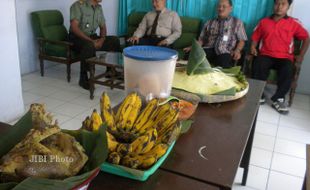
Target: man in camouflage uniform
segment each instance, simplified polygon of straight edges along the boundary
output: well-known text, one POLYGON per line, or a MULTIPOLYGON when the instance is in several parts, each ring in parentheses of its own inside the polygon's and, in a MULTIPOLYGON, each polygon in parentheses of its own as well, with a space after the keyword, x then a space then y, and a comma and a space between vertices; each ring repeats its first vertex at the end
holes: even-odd
POLYGON ((79 0, 72 4, 70 11, 70 41, 74 43, 74 49, 79 55, 81 59, 81 64, 79 85, 85 89, 89 89, 89 85, 88 80, 87 71, 89 68, 85 61, 88 58, 95 56, 97 50, 106 51, 111 51, 120 52, 120 43, 118 38, 114 36, 106 36, 106 28, 105 19, 103 13, 102 7, 99 3, 103 0, 79 0), (100 35, 97 34, 96 31, 99 27, 100 31, 100 35))

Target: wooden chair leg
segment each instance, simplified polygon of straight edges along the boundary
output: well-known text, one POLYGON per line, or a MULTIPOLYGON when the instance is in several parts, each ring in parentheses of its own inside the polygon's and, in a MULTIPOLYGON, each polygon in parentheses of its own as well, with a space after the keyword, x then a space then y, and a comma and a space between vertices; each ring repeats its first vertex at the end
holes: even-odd
POLYGON ((290 108, 291 106, 292 105, 295 93, 296 87, 292 87, 289 94, 289 104, 288 104, 290 108))
POLYGON ((67 81, 70 82, 71 78, 71 64, 67 64, 67 81))
POLYGON ((44 75, 44 60, 42 59, 40 59, 40 71, 42 78, 44 75))

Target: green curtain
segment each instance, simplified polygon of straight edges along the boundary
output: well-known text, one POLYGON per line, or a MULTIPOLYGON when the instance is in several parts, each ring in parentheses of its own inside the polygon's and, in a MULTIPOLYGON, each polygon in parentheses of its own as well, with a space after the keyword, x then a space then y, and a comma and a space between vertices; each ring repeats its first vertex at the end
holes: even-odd
MULTIPOLYGON (((271 14, 272 12, 274 1, 272 0, 233 0, 233 11, 232 15, 240 19, 244 22, 248 36, 249 37, 260 19, 271 14)), ((181 16, 195 17, 203 20, 204 22, 212 18, 216 17, 217 0, 167 0, 167 8, 176 11, 181 16)), ((151 0, 119 0, 118 34, 122 35, 126 34, 127 30, 127 16, 132 12, 141 11, 146 12, 152 9, 152 5, 151 0)))

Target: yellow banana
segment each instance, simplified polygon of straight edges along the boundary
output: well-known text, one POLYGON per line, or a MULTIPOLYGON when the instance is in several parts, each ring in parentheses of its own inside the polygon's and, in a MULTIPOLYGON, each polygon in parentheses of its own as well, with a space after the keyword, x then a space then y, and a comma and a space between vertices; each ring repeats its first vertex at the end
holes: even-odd
MULTIPOLYGON (((155 129, 150 129, 144 134, 146 135, 141 136, 142 140, 140 141, 142 142, 137 145, 137 147, 135 141, 133 142, 133 146, 136 146, 133 152, 137 154, 143 154, 151 150, 155 144, 157 139, 157 130, 155 129)), ((137 141, 139 139, 138 137, 137 141)))
POLYGON ((146 169, 150 167, 156 162, 156 158, 152 156, 147 156, 143 157, 145 156, 140 156, 140 165, 137 167, 144 169, 146 169))
POLYGON ((155 110, 151 116, 147 121, 138 131, 138 132, 140 135, 144 134, 147 130, 151 128, 155 128, 158 123, 165 115, 169 113, 170 108, 170 104, 166 104, 158 106, 156 110, 155 110))
POLYGON ((134 124, 133 129, 132 127, 132 132, 134 133, 138 131, 142 127, 151 119, 151 116, 156 109, 158 105, 158 99, 152 99, 147 105, 142 112, 138 117, 134 124))
POLYGON ((141 136, 134 140, 131 144, 133 152, 138 153, 136 152, 140 152, 138 148, 138 147, 141 148, 140 145, 143 144, 147 143, 149 138, 147 135, 142 135, 144 136, 141 136))
POLYGON ((120 143, 117 147, 116 152, 118 152, 121 156, 125 156, 131 153, 132 152, 132 148, 131 144, 124 143, 120 143))
POLYGON ((104 92, 101 97, 100 101, 101 117, 104 123, 105 122, 106 122, 110 130, 113 132, 117 131, 115 125, 114 116, 113 109, 112 111, 110 100, 108 94, 104 92))
POLYGON ((102 124, 103 123, 101 117, 98 113, 96 109, 94 109, 90 119, 91 119, 91 127, 93 131, 98 131, 102 124))
POLYGON ((165 154, 168 148, 168 145, 166 144, 161 143, 156 145, 150 150, 150 151, 143 155, 153 156, 156 160, 157 160, 165 154))
POLYGON ((113 152, 109 154, 108 158, 108 162, 112 163, 113 164, 119 164, 121 159, 121 155, 120 154, 116 152, 113 152))
POLYGON ((82 128, 87 130, 92 131, 91 126, 91 120, 89 116, 88 115, 82 123, 82 128))
POLYGON ((180 112, 172 108, 171 107, 168 114, 167 114, 157 123, 156 128, 158 131, 159 134, 162 130, 164 130, 168 127, 172 126, 173 124, 177 122, 178 117, 179 113, 180 112))
POLYGON ((156 162, 156 158, 152 156, 147 156, 133 155, 131 156, 125 156, 122 160, 122 164, 126 166, 134 169, 137 168, 146 169, 153 165, 156 162))
POLYGON ((128 155, 123 158, 121 164, 122 162, 122 165, 135 169, 140 165, 140 159, 139 161, 138 157, 132 157, 128 155))
POLYGON ((129 132, 131 129, 139 113, 142 103, 140 97, 135 93, 130 93, 125 99, 118 110, 116 116, 116 126, 117 128, 126 132, 129 132))
POLYGON ((116 149, 119 143, 117 142, 113 135, 112 135, 108 132, 106 132, 107 137, 107 141, 108 147, 109 152, 114 152, 116 149))

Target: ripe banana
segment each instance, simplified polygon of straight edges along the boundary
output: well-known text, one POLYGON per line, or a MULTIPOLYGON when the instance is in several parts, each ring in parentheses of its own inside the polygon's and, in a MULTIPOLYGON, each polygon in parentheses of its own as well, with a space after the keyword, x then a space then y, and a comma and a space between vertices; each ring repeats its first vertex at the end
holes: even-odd
POLYGON ((115 125, 114 116, 113 109, 112 111, 110 100, 108 94, 104 92, 101 97, 100 99, 100 103, 101 117, 104 123, 105 122, 106 122, 110 130, 110 131, 115 132, 117 131, 115 125))
POLYGON ((88 115, 82 123, 82 128, 87 130, 92 131, 91 126, 91 120, 89 116, 88 115))
POLYGON ((132 152, 132 148, 131 144, 123 143, 119 143, 119 145, 117 147, 116 152, 118 152, 122 157, 131 153, 132 152))
POLYGON ((122 164, 128 167, 135 169, 137 168, 146 169, 153 165, 156 161, 156 158, 152 156, 148 156, 132 155, 131 156, 127 155, 122 160, 122 164))
POLYGON ((149 129, 145 134, 145 135, 138 137, 132 144, 133 148, 133 152, 137 154, 143 154, 151 150, 154 146, 156 142, 157 138, 157 130, 155 129, 149 129))
POLYGON ((166 104, 158 106, 156 110, 155 110, 151 116, 147 121, 138 131, 138 132, 140 135, 144 134, 147 130, 151 128, 155 128, 158 123, 165 115, 169 113, 170 108, 170 104, 166 103, 166 104))
POLYGON ((151 117, 151 116, 156 109, 158 105, 158 99, 152 99, 147 105, 142 112, 138 117, 134 124, 133 129, 132 127, 132 132, 135 133, 140 130, 140 128, 144 126, 148 121, 151 117))
POLYGON ((157 160, 165 154, 168 148, 168 145, 166 144, 161 143, 156 145, 150 150, 150 151, 143 155, 153 156, 156 160, 157 160))
POLYGON ((98 131, 102 124, 103 123, 101 117, 95 108, 93 111, 90 120, 91 118, 91 127, 92 131, 98 131))
POLYGON ((126 132, 129 132, 132 128, 135 121, 139 113, 142 103, 141 98, 135 93, 130 93, 125 99, 118 110, 116 116, 116 126, 117 128, 126 132))
POLYGON ((114 137, 113 135, 112 135, 108 132, 106 132, 107 137, 107 141, 108 147, 109 152, 114 152, 116 149, 119 143, 117 141, 114 137))
POLYGON ((111 152, 108 157, 108 162, 109 162, 113 164, 119 164, 121 159, 121 155, 117 152, 111 152))
POLYGON ((140 160, 136 157, 131 157, 130 155, 126 155, 122 160, 122 165, 135 169, 140 165, 140 160))

